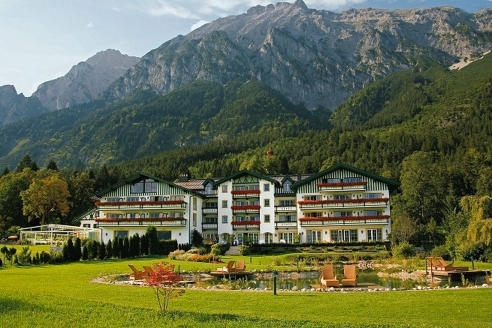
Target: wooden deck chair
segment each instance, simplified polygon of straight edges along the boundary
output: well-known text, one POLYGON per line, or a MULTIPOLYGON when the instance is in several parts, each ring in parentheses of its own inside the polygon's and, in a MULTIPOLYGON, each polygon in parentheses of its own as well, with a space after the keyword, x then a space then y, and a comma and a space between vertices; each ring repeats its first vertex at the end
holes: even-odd
POLYGON ((321 271, 320 280, 322 287, 340 287, 340 284, 334 273, 334 269, 332 265, 326 265, 322 266, 321 271))
POLYGON ((238 260, 236 264, 235 269, 236 272, 240 272, 245 271, 246 267, 245 262, 244 260, 238 260))
POLYGON ((225 267, 218 268, 216 271, 225 272, 235 272, 235 261, 229 261, 225 267))
POLYGON ((128 264, 128 266, 132 269, 132 273, 130 275, 130 279, 135 280, 141 280, 147 277, 147 274, 145 270, 143 271, 138 270, 133 264, 128 264))
POLYGON ((435 257, 436 260, 439 264, 441 268, 443 268, 444 271, 468 271, 469 268, 466 266, 454 266, 453 264, 449 264, 441 257, 435 257))
POLYGON ((342 285, 345 286, 350 286, 355 287, 357 284, 357 280, 356 265, 344 265, 344 272, 342 281, 342 285))

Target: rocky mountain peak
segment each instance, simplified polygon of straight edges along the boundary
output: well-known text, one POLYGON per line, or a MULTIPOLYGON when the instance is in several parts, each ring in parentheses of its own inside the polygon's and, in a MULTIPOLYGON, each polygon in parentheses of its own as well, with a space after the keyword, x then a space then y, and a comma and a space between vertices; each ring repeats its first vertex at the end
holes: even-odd
POLYGON ((473 15, 452 7, 433 8, 409 10, 354 9, 338 13, 322 10, 308 9, 303 0, 292 3, 279 2, 273 5, 257 6, 240 15, 220 18, 193 31, 185 36, 179 36, 145 55, 143 60, 136 65, 104 93, 111 99, 122 97, 135 88, 142 86, 148 87, 158 93, 166 93, 186 83, 199 79, 205 79, 222 83, 232 78, 256 78, 288 97, 292 102, 305 104, 310 110, 319 106, 334 109, 350 95, 369 83, 390 73, 413 67, 421 55, 448 66, 463 57, 486 52, 492 48, 490 39, 492 14, 473 15))
POLYGON ((53 110, 65 108, 93 100, 115 80, 121 76, 131 67, 139 61, 139 58, 121 54, 120 51, 109 49, 104 51, 99 52, 84 62, 81 62, 76 65, 64 76, 41 84, 33 95, 39 99, 44 107, 53 110))

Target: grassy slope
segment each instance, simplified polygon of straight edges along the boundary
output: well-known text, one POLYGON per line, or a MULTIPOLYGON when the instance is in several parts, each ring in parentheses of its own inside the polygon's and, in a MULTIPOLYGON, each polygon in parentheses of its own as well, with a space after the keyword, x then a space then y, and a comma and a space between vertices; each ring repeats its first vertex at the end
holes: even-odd
MULTIPOLYGON (((74 327, 161 326, 165 324, 172 327, 186 326, 227 327, 330 327, 487 327, 492 320, 492 314, 484 307, 492 295, 490 289, 482 289, 362 293, 324 293, 278 292, 276 297, 271 292, 209 291, 187 290, 182 297, 172 300, 169 307, 174 316, 158 317, 155 298, 150 288, 92 283, 93 277, 113 273, 129 273, 128 263, 134 263, 137 267, 157 261, 150 259, 134 259, 126 261, 96 261, 66 265, 34 267, 11 267, 0 269, 0 327, 25 327, 42 326, 59 327, 68 325, 74 327)), ((182 270, 205 270, 218 266, 204 263, 178 262, 182 270)), ((256 258, 248 268, 263 268, 272 258, 256 258)), ((245 258, 248 265, 250 258, 245 258)))

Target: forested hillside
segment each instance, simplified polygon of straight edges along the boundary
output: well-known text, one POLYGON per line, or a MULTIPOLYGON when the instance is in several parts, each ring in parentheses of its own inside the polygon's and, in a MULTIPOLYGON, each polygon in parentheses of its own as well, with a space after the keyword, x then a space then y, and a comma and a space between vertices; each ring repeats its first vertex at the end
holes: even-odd
POLYGON ((26 119, 0 128, 0 162, 11 168, 28 153, 40 163, 46 163, 54 159, 61 167, 96 167, 105 163, 113 164, 191 145, 203 145, 210 141, 238 137, 246 134, 263 135, 262 139, 271 140, 275 135, 296 136, 300 131, 329 127, 329 112, 325 110, 311 111, 300 105, 293 105, 277 92, 257 81, 236 80, 222 86, 214 82, 196 81, 165 95, 157 95, 151 91, 139 89, 123 100, 108 106, 101 106, 101 102, 94 102, 73 108, 58 111, 34 118, 26 119))

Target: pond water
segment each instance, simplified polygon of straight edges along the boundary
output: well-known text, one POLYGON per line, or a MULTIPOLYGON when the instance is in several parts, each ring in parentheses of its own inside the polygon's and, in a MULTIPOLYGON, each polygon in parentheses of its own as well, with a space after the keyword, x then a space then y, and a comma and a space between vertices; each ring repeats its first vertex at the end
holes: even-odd
MULTIPOLYGON (((318 272, 302 272, 300 273, 279 273, 277 277, 277 289, 284 289, 291 290, 293 287, 310 289, 311 286, 320 284, 318 272)), ((411 289, 420 284, 412 280, 403 280, 392 278, 386 278, 380 277, 373 271, 371 272, 359 272, 357 281, 360 283, 370 284, 392 289, 392 288, 401 289, 399 288, 411 289)), ((242 288, 265 289, 273 289, 273 279, 271 274, 261 274, 239 279, 234 282, 242 288)), ((197 281, 200 285, 204 287, 225 284, 227 283, 227 279, 217 277, 207 280, 197 281)))
MULTIPOLYGON (((209 279, 192 279, 198 284, 203 287, 219 285, 224 285, 232 283, 236 284, 236 289, 252 288, 253 289, 273 289, 273 279, 271 273, 263 273, 250 276, 246 278, 237 279, 230 282, 226 278, 216 277, 209 279)), ((388 277, 382 277, 378 276, 376 271, 372 270, 359 271, 357 281, 362 286, 372 285, 390 289, 412 289, 419 286, 430 286, 424 281, 415 281, 410 279, 404 280, 388 277)), ((294 287, 301 289, 309 289, 313 286, 319 286, 320 282, 319 277, 319 272, 289 272, 280 272, 277 277, 277 289, 283 289, 290 290, 294 287)), ((437 286, 444 287, 448 286, 448 279, 439 280, 436 277, 432 285, 435 287, 437 286)), ((485 277, 468 282, 472 285, 480 285, 486 282, 485 277)), ((462 286, 462 281, 452 281, 450 287, 462 286)))

